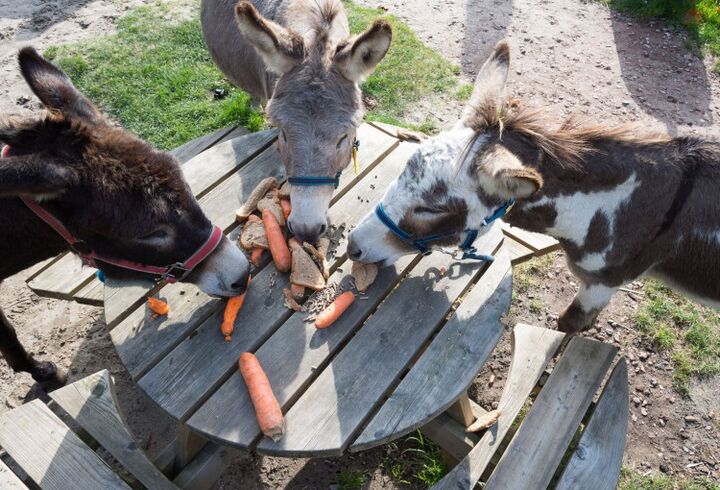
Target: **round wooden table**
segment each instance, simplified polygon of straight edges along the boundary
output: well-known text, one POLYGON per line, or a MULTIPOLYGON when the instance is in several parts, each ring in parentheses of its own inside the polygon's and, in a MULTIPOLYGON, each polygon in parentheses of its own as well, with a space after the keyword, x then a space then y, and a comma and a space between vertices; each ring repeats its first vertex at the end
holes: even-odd
MULTIPOLYGON (((286 309, 282 289, 288 287, 288 275, 279 273, 268 259, 253 272, 253 280, 230 343, 219 332, 224 302, 208 297, 190 283, 156 286, 140 283, 108 281, 105 290, 105 313, 113 342, 125 366, 142 390, 167 413, 193 430, 221 444, 277 455, 306 457, 337 455, 386 443, 428 423, 462 396, 502 335, 500 316, 508 310, 511 296, 511 261, 499 226, 495 226, 477 242, 479 252, 496 256, 492 264, 473 261, 458 262, 448 255, 409 256, 382 270, 375 282, 330 329, 318 330, 306 320, 307 314, 286 309), (236 361, 244 350, 256 353, 286 414, 287 434, 277 443, 262 437, 236 361), (148 293, 165 299, 172 309, 168 317, 153 317, 144 304, 148 293)), ((212 147, 188 162, 183 169, 206 214, 234 238, 240 230, 234 222, 234 211, 261 179, 271 175, 283 178, 283 168, 273 144, 275 133, 270 131, 235 138, 212 147)), ((400 141, 373 125, 359 127, 361 174, 345 171, 329 212, 332 224, 347 229, 357 224, 380 199, 387 184, 400 173, 416 145, 400 141)), ((345 281, 351 269, 345 253, 347 233, 342 233, 338 247, 330 257, 331 283, 345 281)))

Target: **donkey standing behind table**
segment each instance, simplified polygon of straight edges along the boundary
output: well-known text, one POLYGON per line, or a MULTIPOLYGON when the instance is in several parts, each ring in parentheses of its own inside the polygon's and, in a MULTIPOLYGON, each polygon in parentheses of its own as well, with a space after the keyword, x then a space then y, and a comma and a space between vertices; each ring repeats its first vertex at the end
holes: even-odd
MULTIPOLYGON (((244 255, 205 216, 184 180, 178 163, 169 154, 160 152, 123 130, 110 125, 86 97, 77 91, 65 74, 30 48, 24 48, 19 55, 20 67, 25 80, 48 110, 44 118, 31 120, 0 120, 0 147, 7 143, 0 161, 0 281, 32 265, 69 249, 68 240, 75 242, 72 248, 99 267, 110 277, 145 277, 149 274, 195 283, 207 294, 218 296, 235 296, 245 291, 250 268, 244 255), (52 227, 53 216, 62 224, 52 227)), ((52 362, 37 362, 22 347, 11 324, 0 310, 0 350, 13 371, 28 371, 36 381, 56 384, 65 381, 52 362)))
POLYGON ((206 42, 217 65, 232 82, 252 95, 261 103, 269 102, 265 111, 269 119, 279 130, 278 147, 288 175, 293 178, 322 177, 327 185, 303 185, 299 182, 292 182, 291 198, 293 206, 288 222, 289 228, 302 240, 314 243, 326 229, 327 213, 337 176, 350 162, 357 127, 362 123, 363 110, 359 83, 372 72, 388 50, 392 36, 391 27, 383 20, 378 20, 363 34, 350 38, 347 16, 340 0, 256 0, 252 2, 231 0, 202 0, 201 21, 206 42))
POLYGON ((421 145, 397 180, 391 184, 383 199, 381 212, 368 216, 351 234, 348 254, 354 261, 391 263, 400 255, 414 252, 413 239, 435 234, 449 234, 433 245, 459 244, 469 230, 483 228, 482 221, 511 200, 517 201, 505 219, 511 225, 557 237, 567 255, 570 268, 582 283, 576 298, 559 319, 559 328, 566 332, 588 330, 617 288, 648 272, 703 303, 720 307, 720 142, 691 137, 645 136, 628 128, 582 127, 571 118, 554 130, 540 112, 519 107, 517 102, 501 98, 509 68, 509 46, 502 41, 478 74, 473 95, 456 127, 421 145), (386 226, 393 223, 413 237, 401 239, 386 226))

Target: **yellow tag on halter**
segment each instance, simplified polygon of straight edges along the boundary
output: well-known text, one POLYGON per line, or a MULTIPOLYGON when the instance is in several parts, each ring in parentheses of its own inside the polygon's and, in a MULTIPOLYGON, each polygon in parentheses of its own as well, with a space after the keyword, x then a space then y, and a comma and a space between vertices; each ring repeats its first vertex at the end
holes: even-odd
POLYGON ((356 145, 353 146, 352 155, 353 163, 354 167, 354 171, 356 176, 359 175, 359 167, 357 155, 358 151, 358 149, 356 145))

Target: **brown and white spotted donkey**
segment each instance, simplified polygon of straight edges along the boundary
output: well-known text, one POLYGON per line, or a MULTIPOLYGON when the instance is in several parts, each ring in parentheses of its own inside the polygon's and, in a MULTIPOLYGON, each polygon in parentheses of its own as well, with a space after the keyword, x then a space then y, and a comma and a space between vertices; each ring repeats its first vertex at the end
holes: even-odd
POLYGON ((510 224, 531 231, 545 233, 557 238, 567 255, 569 267, 581 282, 580 292, 559 319, 559 329, 569 333, 590 328, 617 288, 648 273, 704 304, 720 308, 720 142, 693 137, 645 135, 631 127, 582 126, 571 117, 555 129, 540 111, 522 108, 517 101, 502 97, 509 67, 509 47, 502 41, 480 70, 470 102, 455 127, 420 145, 397 180, 389 186, 378 212, 368 215, 350 236, 349 257, 355 261, 391 263, 401 255, 417 252, 413 239, 430 235, 444 235, 434 245, 457 244, 466 239, 466 230, 481 229, 483 220, 510 199, 517 202, 504 219, 510 224), (388 226, 388 220, 411 238, 401 239, 388 226))
MULTIPOLYGON (((108 123, 91 102, 76 89, 65 74, 30 48, 24 48, 19 55, 20 69, 29 86, 48 110, 42 118, 0 118, 0 145, 3 149, 0 161, 0 281, 36 263, 71 249, 112 277, 162 277, 171 282, 175 280, 194 283, 207 294, 218 296, 235 296, 245 291, 249 274, 249 264, 242 252, 208 221, 184 180, 179 164, 171 155, 158 151, 129 133, 108 123)), ((0 310, 0 350, 13 371, 28 371, 36 381, 53 384, 62 383, 65 379, 53 363, 37 361, 21 346, 13 327, 0 310)))

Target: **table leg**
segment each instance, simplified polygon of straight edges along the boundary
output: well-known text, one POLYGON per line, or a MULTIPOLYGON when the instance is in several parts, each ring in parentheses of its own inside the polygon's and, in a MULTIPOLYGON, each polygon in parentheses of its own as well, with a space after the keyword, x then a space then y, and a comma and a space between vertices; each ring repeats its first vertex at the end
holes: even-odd
POLYGON ((208 442, 205 438, 192 431, 184 424, 178 424, 176 445, 175 464, 175 471, 180 472, 197 454, 208 442))
POLYGON ((471 426, 477 416, 474 414, 471 402, 466 392, 462 392, 464 393, 457 399, 455 403, 448 408, 446 412, 454 419, 465 427, 471 426))

